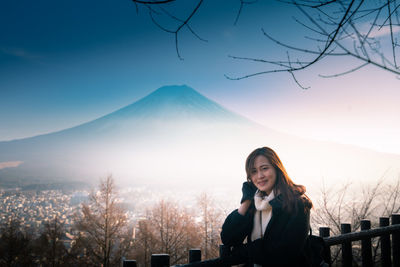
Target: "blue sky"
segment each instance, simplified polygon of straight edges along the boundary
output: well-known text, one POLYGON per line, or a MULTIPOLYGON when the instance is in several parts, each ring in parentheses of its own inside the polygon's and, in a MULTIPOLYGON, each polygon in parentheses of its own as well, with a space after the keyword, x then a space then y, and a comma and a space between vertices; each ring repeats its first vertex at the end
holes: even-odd
POLYGON ((184 60, 178 58, 175 51, 174 36, 161 31, 151 22, 145 9, 140 9, 138 14, 132 1, 76 1, 23 1, 1 1, 0 6, 0 140, 11 140, 64 129, 99 117, 138 100, 163 85, 186 84, 229 109, 248 117, 271 128, 307 137, 355 144, 379 150, 400 153, 400 142, 397 137, 400 133, 399 119, 400 82, 395 76, 371 67, 359 72, 336 79, 323 79, 318 77, 319 73, 332 73, 350 62, 341 60, 325 61, 298 75, 299 80, 306 86, 312 86, 307 90, 300 89, 288 74, 272 74, 236 81, 225 79, 224 74, 239 76, 265 69, 264 65, 230 59, 228 55, 256 57, 275 59, 285 57, 286 51, 266 39, 261 32, 262 27, 274 36, 291 43, 307 46, 302 33, 291 19, 296 13, 286 5, 272 1, 261 1, 252 5, 246 5, 237 25, 233 25, 239 6, 239 1, 227 6, 225 1, 206 1, 194 18, 192 24, 197 33, 209 42, 200 41, 185 29, 179 36, 179 47, 184 60))

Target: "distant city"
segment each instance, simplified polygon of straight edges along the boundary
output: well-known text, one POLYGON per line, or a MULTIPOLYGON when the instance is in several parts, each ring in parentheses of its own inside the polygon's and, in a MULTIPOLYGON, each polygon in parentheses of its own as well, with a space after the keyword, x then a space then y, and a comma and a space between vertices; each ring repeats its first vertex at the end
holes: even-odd
MULTIPOLYGON (((145 226, 148 221, 153 222, 158 216, 159 208, 168 209, 162 216, 169 214, 175 217, 186 218, 178 221, 187 227, 185 234, 193 233, 192 243, 183 244, 190 247, 199 247, 202 219, 201 212, 195 212, 199 207, 198 199, 201 193, 176 194, 167 190, 161 191, 154 188, 143 187, 122 187, 114 183, 109 195, 105 194, 104 183, 102 179, 100 184, 89 187, 83 185, 81 189, 68 188, 68 183, 46 184, 26 184, 22 187, 0 187, 0 265, 10 266, 21 264, 21 266, 46 266, 50 263, 57 263, 56 266, 84 266, 91 265, 101 247, 97 242, 105 236, 98 233, 115 226, 113 234, 106 235, 111 239, 113 254, 109 257, 114 263, 110 266, 115 266, 120 263, 122 257, 137 259, 142 263, 150 260, 146 251, 162 251, 159 244, 162 238, 155 238, 152 243, 143 247, 141 242, 147 242, 146 235, 150 233, 156 237, 158 233, 155 225, 145 226), (108 212, 105 203, 116 203, 108 212), (191 231, 192 227, 196 227, 197 231, 191 231), (106 195, 111 197, 105 200, 106 195), (93 230, 96 234, 91 236, 93 230), (104 221, 105 217, 110 219, 104 221), (99 240, 95 239, 100 236, 99 240)), ((214 241, 218 242, 221 223, 213 215, 212 232, 214 241)), ((180 247, 176 252, 187 254, 187 247, 180 247)), ((218 244, 214 243, 213 247, 214 254, 218 252, 218 244)), ((186 256, 178 258, 180 262, 186 261, 186 256)), ((178 230, 174 227, 173 232, 178 234, 178 230)), ((160 227, 169 227, 163 223, 160 227)), ((108 239, 103 242, 109 243, 108 239)), ((218 206, 225 204, 221 202, 218 206)))
MULTIPOLYGON (((19 221, 21 229, 30 230, 34 233, 42 230, 45 224, 57 218, 60 223, 64 224, 67 233, 72 233, 73 221, 74 215, 80 212, 81 204, 87 202, 91 189, 86 186, 84 190, 72 189, 54 189, 50 190, 46 189, 49 185, 31 185, 20 188, 0 188, 0 225, 7 223, 11 218, 19 221)), ((130 222, 133 226, 139 218, 143 217, 147 209, 162 199, 176 200, 172 192, 161 192, 142 187, 129 187, 118 190, 121 201, 127 213, 130 222)), ((190 208, 196 205, 196 196, 189 193, 178 196, 180 201, 185 207, 190 208)), ((224 206, 223 210, 229 210, 229 201, 219 203, 224 206)), ((66 187, 61 185, 56 187, 66 187)))
POLYGON ((27 229, 39 229, 43 227, 45 223, 57 218, 65 225, 66 229, 71 229, 73 216, 80 208, 80 203, 87 200, 88 192, 84 191, 79 192, 67 193, 60 190, 46 190, 42 191, 34 190, 28 190, 24 191, 17 189, 12 190, 2 190, 0 194, 0 224, 4 224, 11 218, 16 219, 21 222, 21 227, 27 229))

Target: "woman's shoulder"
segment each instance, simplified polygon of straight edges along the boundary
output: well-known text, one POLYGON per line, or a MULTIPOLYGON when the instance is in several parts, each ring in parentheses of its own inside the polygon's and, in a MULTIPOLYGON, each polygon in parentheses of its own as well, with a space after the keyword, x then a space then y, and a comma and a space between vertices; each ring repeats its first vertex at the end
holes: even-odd
MULTIPOLYGON (((304 194, 297 194, 297 193, 293 195, 292 200, 294 202, 299 205, 302 205, 307 206, 311 204, 311 202, 309 198, 304 194)), ((278 194, 275 198, 270 201, 271 206, 280 206, 286 201, 283 195, 282 194, 278 194)))
POLYGON ((304 208, 310 210, 313 206, 312 202, 308 196, 305 194, 303 194, 298 196, 298 202, 300 202, 304 208))
MULTIPOLYGON (((312 203, 308 196, 304 194, 296 194, 295 193, 294 198, 291 199, 289 206, 291 206, 288 211, 290 213, 294 211, 300 211, 309 212, 312 207, 312 203)), ((280 194, 271 201, 270 202, 271 206, 276 210, 285 210, 285 201, 284 197, 280 194)), ((288 207, 287 204, 286 207, 288 207)))

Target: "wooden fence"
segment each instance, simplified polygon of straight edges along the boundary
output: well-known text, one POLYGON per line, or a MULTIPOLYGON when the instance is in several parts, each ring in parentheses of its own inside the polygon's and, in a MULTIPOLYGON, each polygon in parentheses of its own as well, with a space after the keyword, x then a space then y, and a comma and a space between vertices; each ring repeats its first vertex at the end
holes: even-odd
MULTIPOLYGON (((372 229, 370 220, 361 220, 361 230, 357 232, 351 232, 351 224, 341 224, 341 234, 339 235, 330 237, 330 227, 319 227, 319 235, 323 237, 327 246, 324 252, 324 260, 331 265, 331 246, 341 245, 341 253, 340 266, 349 267, 353 266, 354 259, 352 241, 361 241, 361 266, 366 267, 375 266, 372 253, 372 244, 371 239, 375 237, 379 237, 380 247, 380 253, 379 266, 386 267, 400 267, 400 214, 393 214, 391 217, 391 225, 389 225, 390 218, 382 216, 379 220, 379 227, 372 229)), ((219 259, 213 259, 200 262, 201 260, 201 251, 198 249, 193 249, 189 251, 188 260, 188 264, 178 266, 218 266, 219 259)), ((153 254, 151 257, 151 267, 170 267, 169 254, 153 254)), ((132 260, 124 260, 122 264, 125 267, 136 267, 136 261, 132 260)), ((221 244, 220 251, 220 255, 224 255, 226 248, 221 244)))

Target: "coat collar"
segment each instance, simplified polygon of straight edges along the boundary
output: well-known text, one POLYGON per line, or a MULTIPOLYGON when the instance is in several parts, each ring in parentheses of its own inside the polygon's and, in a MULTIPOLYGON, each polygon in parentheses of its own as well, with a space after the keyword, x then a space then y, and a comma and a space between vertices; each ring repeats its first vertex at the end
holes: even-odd
POLYGON ((275 197, 275 198, 268 202, 272 207, 274 212, 275 211, 282 210, 283 202, 283 198, 282 194, 279 194, 279 195, 275 197))

